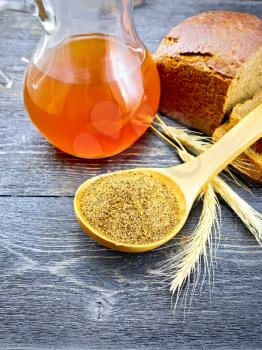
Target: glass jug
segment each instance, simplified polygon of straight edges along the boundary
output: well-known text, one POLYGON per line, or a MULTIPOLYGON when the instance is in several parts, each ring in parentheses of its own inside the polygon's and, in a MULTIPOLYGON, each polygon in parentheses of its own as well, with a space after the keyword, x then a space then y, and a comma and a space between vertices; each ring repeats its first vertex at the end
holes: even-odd
POLYGON ((133 20, 132 1, 128 0, 45 0, 13 1, 1 1, 6 8, 28 12, 39 17, 44 28, 42 37, 29 63, 24 82, 24 103, 31 119, 42 135, 60 150, 81 158, 100 158, 112 156, 128 148, 145 132, 150 125, 158 108, 160 96, 160 83, 157 69, 150 54, 138 37, 133 20))

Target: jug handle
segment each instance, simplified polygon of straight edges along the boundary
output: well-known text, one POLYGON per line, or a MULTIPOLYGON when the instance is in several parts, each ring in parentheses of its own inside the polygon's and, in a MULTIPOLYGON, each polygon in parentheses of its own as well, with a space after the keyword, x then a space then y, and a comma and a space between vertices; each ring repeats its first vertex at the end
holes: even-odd
MULTIPOLYGON (((0 0, 0 11, 8 10, 28 13, 32 15, 37 16, 40 20, 43 26, 46 33, 49 34, 53 32, 56 27, 56 23, 54 11, 53 6, 51 0, 0 0)), ((12 80, 0 69, 0 86, 7 88, 11 88, 12 84, 12 80)))

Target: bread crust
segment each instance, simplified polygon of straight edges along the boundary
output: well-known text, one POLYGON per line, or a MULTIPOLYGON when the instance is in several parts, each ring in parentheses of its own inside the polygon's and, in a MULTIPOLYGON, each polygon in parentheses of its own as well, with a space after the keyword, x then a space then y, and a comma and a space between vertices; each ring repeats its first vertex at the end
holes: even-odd
POLYGON ((211 11, 204 12, 189 18, 174 27, 164 39, 155 55, 156 60, 164 56, 172 57, 186 60, 187 57, 196 55, 197 59, 210 69, 224 76, 233 78, 247 59, 262 45, 262 21, 256 16, 251 14, 225 11, 211 11))

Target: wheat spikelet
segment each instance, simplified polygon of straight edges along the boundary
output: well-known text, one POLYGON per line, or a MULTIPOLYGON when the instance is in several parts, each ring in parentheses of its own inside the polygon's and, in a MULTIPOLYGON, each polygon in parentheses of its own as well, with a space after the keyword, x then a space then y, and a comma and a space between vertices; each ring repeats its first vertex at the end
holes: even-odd
MULTIPOLYGON (((208 184, 205 189, 203 195, 203 209, 197 226, 193 233, 190 235, 188 244, 179 257, 179 262, 175 260, 171 263, 175 269, 170 286, 170 290, 173 296, 176 292, 176 299, 175 308, 179 299, 180 293, 185 282, 186 281, 190 282, 190 276, 193 275, 192 298, 199 280, 200 274, 201 258, 203 259, 204 265, 208 272, 209 286, 213 268, 212 251, 213 247, 212 242, 212 235, 213 229, 217 225, 218 221, 217 208, 218 210, 219 204, 215 192, 212 185, 208 184), (208 250, 210 253, 210 261, 208 258, 208 250)), ((187 293, 189 289, 189 282, 184 299, 186 305, 187 293)))
MULTIPOLYGON (((193 279, 191 299, 191 302, 201 274, 201 259, 203 260, 204 269, 202 287, 206 274, 208 274, 209 286, 213 272, 213 256, 215 256, 213 249, 212 236, 216 238, 217 234, 211 234, 219 231, 218 213, 220 213, 220 206, 215 192, 219 193, 222 197, 240 218, 256 239, 261 246, 262 244, 262 215, 255 210, 236 193, 228 184, 218 176, 205 186, 202 194, 203 200, 203 209, 197 227, 190 236, 185 248, 182 252, 164 261, 159 268, 152 272, 165 277, 169 282, 172 295, 176 294, 176 299, 174 309, 175 310, 183 289, 185 291, 182 300, 184 300, 186 309, 188 291, 190 287, 190 283, 193 279)), ((185 129, 169 128, 158 116, 159 124, 167 136, 166 136, 152 125, 152 129, 161 137, 174 147, 181 159, 185 162, 190 161, 194 156, 188 153, 186 147, 196 154, 204 152, 210 145, 206 138, 197 133, 191 134, 186 133, 185 129)), ((233 181, 238 182, 236 178, 232 176, 233 181)), ((216 241, 214 247, 218 247, 216 241)), ((243 187, 242 183, 238 183, 243 187)))
MULTIPOLYGON (((210 183, 205 188, 202 196, 203 198, 203 209, 197 226, 193 233, 189 237, 185 248, 178 254, 162 262, 158 269, 152 272, 155 274, 164 276, 170 284, 170 290, 173 296, 176 294, 174 309, 175 310, 184 287, 185 287, 184 294, 182 298, 186 309, 188 292, 191 286, 191 295, 190 302, 191 304, 195 290, 200 278, 201 270, 201 260, 203 260, 204 264, 203 284, 206 274, 208 275, 209 287, 211 284, 211 279, 213 275, 213 246, 212 239, 213 233, 219 232, 218 218, 219 208, 219 203, 213 187, 210 183)), ((217 247, 217 241, 216 239, 215 247, 217 247)), ((218 237, 215 233, 214 238, 218 237)))
MULTIPOLYGON (((165 261, 162 266, 158 270, 154 271, 155 274, 159 274, 166 277, 170 282, 170 290, 173 296, 176 292, 176 300, 174 308, 175 310, 184 285, 187 281, 187 284, 183 298, 185 305, 187 304, 187 296, 190 286, 190 277, 192 273, 193 279, 191 302, 200 276, 200 261, 202 256, 203 258, 205 271, 208 271, 209 281, 210 286, 211 272, 213 269, 212 236, 213 228, 217 227, 219 203, 212 184, 205 185, 203 192, 203 209, 197 226, 195 230, 189 237, 189 242, 184 250, 179 254, 165 261), (210 253, 210 259, 208 259, 208 250, 210 253)), ((188 153, 182 145, 178 146, 162 134, 159 130, 152 126, 152 128, 155 132, 169 143, 175 147, 181 159, 185 162, 189 161, 195 157, 188 153)), ((205 273, 203 279, 205 278, 205 273)))

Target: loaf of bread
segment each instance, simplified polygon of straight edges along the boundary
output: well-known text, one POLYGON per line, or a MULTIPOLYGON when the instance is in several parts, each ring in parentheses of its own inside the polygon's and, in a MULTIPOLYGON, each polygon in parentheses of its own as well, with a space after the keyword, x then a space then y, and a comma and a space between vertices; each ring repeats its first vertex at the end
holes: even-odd
MULTIPOLYGON (((252 146, 252 147, 247 150, 239 157, 238 156, 238 161, 233 164, 237 169, 251 178, 257 181, 262 182, 262 139, 261 139, 252 146)), ((233 110, 228 121, 223 124, 223 125, 216 129, 213 135, 213 140, 216 141, 220 138, 229 130, 234 126, 251 111, 259 105, 262 101, 262 91, 256 94, 252 99, 248 100, 241 104, 236 105, 233 110)))
MULTIPOLYGON (((154 56, 160 74, 161 84, 161 94, 160 111, 187 126, 198 129, 209 135, 214 135, 214 140, 218 139, 258 104, 262 102, 262 20, 252 14, 218 11, 213 11, 199 14, 188 19, 172 29, 162 42, 154 56)), ((262 181, 262 142, 261 140, 244 153, 239 160, 238 170, 256 180, 262 181)))
POLYGON ((201 130, 211 136, 215 129, 220 126, 224 118, 236 104, 240 103, 249 98, 262 89, 262 20, 250 14, 231 12, 212 11, 199 14, 190 18, 173 28, 163 40, 154 56, 160 74, 162 93, 160 105, 160 110, 176 120, 188 126, 201 130))

